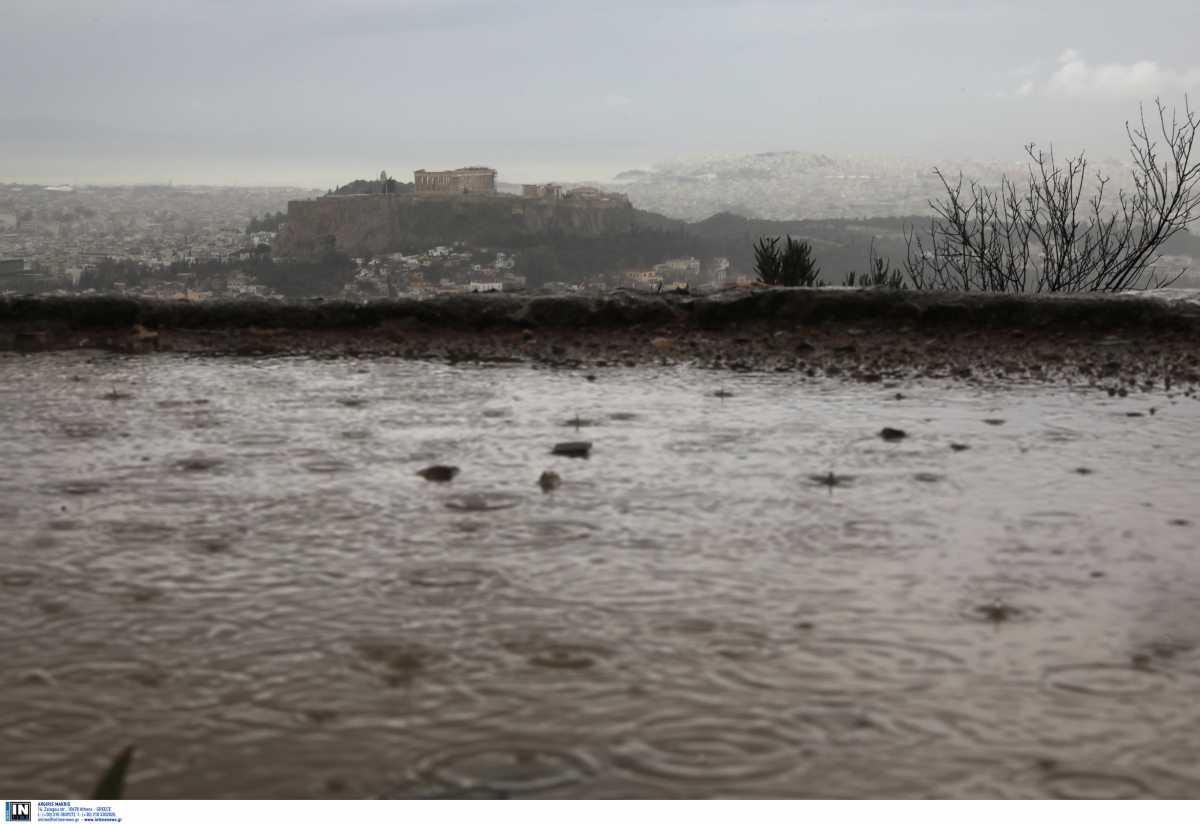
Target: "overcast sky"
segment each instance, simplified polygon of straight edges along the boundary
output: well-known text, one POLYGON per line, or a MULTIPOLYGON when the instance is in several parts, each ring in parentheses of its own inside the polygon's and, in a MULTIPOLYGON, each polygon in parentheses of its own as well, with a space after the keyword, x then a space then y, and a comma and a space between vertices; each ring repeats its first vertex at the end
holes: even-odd
POLYGON ((1124 120, 1157 94, 1180 103, 1186 90, 1200 106, 1200 2, 1160 2, 949 0, 881 2, 770 2, 638 0, 97 0, 3 0, 0 46, 0 180, 63 182, 160 181, 328 186, 384 169, 406 181, 414 168, 488 164, 509 181, 604 178, 624 169, 695 154, 791 150, 884 154, 935 160, 1017 157, 1028 140, 1089 149, 1095 157, 1121 151, 1124 120))

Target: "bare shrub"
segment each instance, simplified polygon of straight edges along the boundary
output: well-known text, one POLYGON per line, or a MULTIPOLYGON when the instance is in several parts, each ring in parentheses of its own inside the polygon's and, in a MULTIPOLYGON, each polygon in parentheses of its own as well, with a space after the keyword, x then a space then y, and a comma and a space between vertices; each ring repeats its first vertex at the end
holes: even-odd
POLYGON ((940 169, 934 169, 945 190, 945 198, 929 203, 935 213, 926 235, 911 227, 905 232, 908 250, 905 266, 911 284, 918 289, 952 289, 1006 292, 1111 292, 1168 285, 1178 279, 1184 271, 1160 278, 1155 269, 1161 245, 1200 216, 1200 164, 1191 156, 1200 122, 1185 97, 1182 114, 1156 100, 1157 122, 1152 130, 1142 108, 1137 126, 1126 123, 1132 162, 1132 191, 1119 190, 1112 199, 1105 199, 1111 178, 1096 173, 1093 186, 1088 187, 1087 161, 1083 152, 1060 163, 1053 152, 1026 145, 1029 160, 1027 185, 1023 186, 1005 176, 995 191, 974 180, 949 180, 940 169))

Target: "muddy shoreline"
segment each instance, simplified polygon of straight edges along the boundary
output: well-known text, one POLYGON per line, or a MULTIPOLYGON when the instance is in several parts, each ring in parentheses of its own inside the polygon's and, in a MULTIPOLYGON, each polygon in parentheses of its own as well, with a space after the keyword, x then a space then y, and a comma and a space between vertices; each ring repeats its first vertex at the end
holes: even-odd
POLYGON ((1118 391, 1153 387, 1194 391, 1200 383, 1200 303, 1138 296, 1010 296, 846 290, 763 289, 706 296, 647 295, 619 292, 600 297, 525 294, 455 296, 424 301, 402 300, 360 304, 326 301, 294 303, 164 301, 121 297, 0 298, 0 349, 23 351, 94 349, 131 353, 174 352, 210 356, 400 357, 462 363, 530 363, 569 368, 682 364, 738 371, 798 372, 809 377, 836 376, 870 382, 925 376, 966 380, 1081 381, 1118 391))

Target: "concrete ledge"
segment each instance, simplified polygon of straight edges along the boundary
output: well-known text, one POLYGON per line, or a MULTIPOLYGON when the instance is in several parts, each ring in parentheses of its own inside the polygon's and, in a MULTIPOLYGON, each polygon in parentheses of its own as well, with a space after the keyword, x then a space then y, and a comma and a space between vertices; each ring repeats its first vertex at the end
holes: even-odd
POLYGON ((620 291, 599 297, 529 293, 450 296, 421 301, 403 300, 357 303, 325 301, 283 303, 260 301, 198 302, 156 300, 115 296, 0 298, 0 330, 11 335, 18 331, 79 331, 126 328, 218 330, 222 329, 363 330, 399 323, 417 323, 431 328, 458 331, 522 328, 549 329, 618 329, 650 325, 680 327, 718 332, 747 324, 784 328, 813 324, 868 323, 874 329, 996 328, 1058 331, 1140 329, 1190 334, 1200 333, 1200 299, 1131 295, 1012 296, 971 293, 825 289, 764 289, 748 291, 734 290, 710 296, 647 295, 620 291))

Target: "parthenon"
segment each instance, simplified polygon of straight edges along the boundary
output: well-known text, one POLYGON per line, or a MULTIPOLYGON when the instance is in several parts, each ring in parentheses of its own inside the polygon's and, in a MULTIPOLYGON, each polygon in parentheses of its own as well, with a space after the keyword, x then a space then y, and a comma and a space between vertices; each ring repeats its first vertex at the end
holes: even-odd
POLYGON ((418 170, 414 172, 415 192, 420 193, 496 193, 496 170, 488 167, 465 167, 454 170, 436 171, 418 170))

